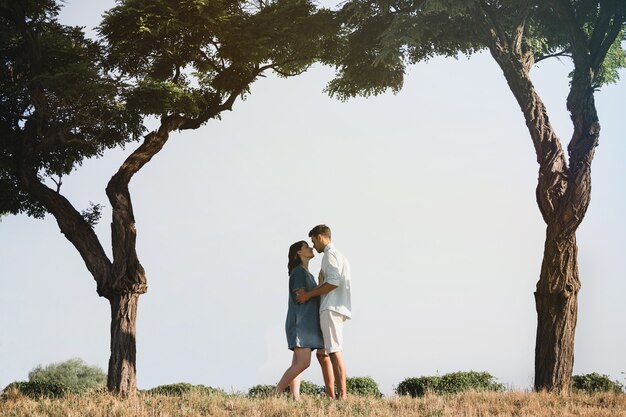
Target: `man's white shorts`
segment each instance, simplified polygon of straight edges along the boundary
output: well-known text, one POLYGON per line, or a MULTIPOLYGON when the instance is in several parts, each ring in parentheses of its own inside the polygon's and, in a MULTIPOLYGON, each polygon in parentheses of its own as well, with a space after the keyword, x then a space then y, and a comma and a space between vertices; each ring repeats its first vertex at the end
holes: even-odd
POLYGON ((334 311, 328 310, 324 310, 320 312, 320 325, 323 337, 326 355, 337 352, 341 352, 343 349, 343 325, 346 320, 345 316, 334 311))

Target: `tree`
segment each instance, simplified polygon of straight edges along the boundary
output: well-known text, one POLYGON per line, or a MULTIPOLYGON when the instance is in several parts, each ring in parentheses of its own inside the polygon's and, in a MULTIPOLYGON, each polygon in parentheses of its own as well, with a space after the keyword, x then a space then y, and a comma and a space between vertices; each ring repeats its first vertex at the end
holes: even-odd
POLYGON ((0 151, 0 213, 27 214, 37 218, 49 213, 55 217, 61 231, 79 252, 96 283, 98 294, 109 301, 111 308, 111 349, 107 385, 109 390, 124 395, 136 392, 136 320, 138 297, 147 291, 146 274, 136 254, 136 229, 129 187, 130 180, 167 142, 172 132, 198 128, 232 107, 237 98, 244 98, 254 80, 271 70, 285 77, 300 74, 319 58, 332 42, 334 20, 329 12, 317 9, 307 0, 248 1, 232 0, 182 0, 174 1, 120 0, 115 8, 106 13, 100 29, 102 40, 98 42, 85 38, 80 28, 64 26, 57 21, 58 5, 54 0, 2 1, 0 6, 3 69, 0 81, 3 93, 0 111, 0 131, 3 139, 0 151), (81 213, 61 194, 62 177, 69 174, 87 158, 98 157, 107 149, 140 139, 144 141, 124 162, 108 183, 106 192, 112 211, 111 236, 112 260, 107 255, 92 227, 100 215, 97 205, 81 213), (146 133, 143 120, 155 116, 159 126, 146 133), (55 182, 56 188, 50 188, 47 181, 55 182))
POLYGON ((535 356, 535 390, 570 391, 573 364, 574 338, 577 316, 577 297, 580 286, 577 258, 576 233, 590 202, 591 182, 591 165, 600 134, 600 126, 593 95, 601 86, 618 80, 618 69, 626 66, 626 57, 622 44, 626 39, 626 2, 618 0, 592 1, 588 0, 514 1, 484 0, 417 1, 401 0, 351 0, 340 11, 344 22, 342 58, 337 63, 337 77, 328 84, 327 92, 344 99, 358 95, 378 94, 388 89, 401 90, 406 65, 426 60, 434 55, 453 56, 488 50, 501 69, 507 82, 523 113, 537 156, 539 175, 536 195, 538 206, 547 225, 544 255, 535 297, 538 319, 535 356), (547 111, 528 74, 537 62, 552 57, 570 57, 574 64, 567 103, 574 129, 566 157, 560 140, 549 121, 547 111))

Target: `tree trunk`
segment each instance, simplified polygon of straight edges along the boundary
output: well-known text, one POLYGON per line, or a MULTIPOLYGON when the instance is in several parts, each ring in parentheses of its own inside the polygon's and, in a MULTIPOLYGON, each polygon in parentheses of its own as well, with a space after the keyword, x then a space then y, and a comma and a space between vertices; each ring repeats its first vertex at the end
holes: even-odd
POLYGON ((552 236, 549 230, 546 241, 540 278, 535 295, 536 307, 538 318, 535 353, 535 380, 534 387, 536 391, 546 390, 562 393, 570 392, 574 357, 574 342, 577 317, 577 297, 580 286, 578 271, 576 238, 575 234, 552 236))
POLYGON ((586 162, 580 172, 572 172, 568 166, 561 143, 549 120, 546 108, 536 91, 528 74, 534 63, 532 52, 524 47, 523 37, 525 21, 521 19, 512 40, 493 18, 492 11, 479 9, 475 15, 481 23, 492 55, 502 70, 506 80, 522 111, 536 152, 539 172, 536 196, 539 209, 547 226, 545 246, 540 278, 536 288, 535 296, 538 319, 535 353, 535 389, 566 393, 570 391, 574 357, 574 339, 577 316, 577 295, 580 288, 575 232, 583 217, 589 202, 590 190, 589 166, 594 153, 587 151, 582 153, 586 162))
POLYGON ((109 392, 114 392, 124 396, 134 395, 136 392, 136 324, 138 299, 140 294, 132 293, 126 293, 113 296, 110 300, 111 310, 111 354, 109 363, 107 384, 109 392))
POLYGON ((144 143, 128 157, 107 185, 106 192, 112 207, 111 235, 113 255, 113 262, 110 275, 106 281, 106 287, 101 292, 111 303, 111 352, 107 382, 108 390, 121 396, 133 396, 136 392, 136 328, 137 306, 139 296, 147 291, 147 281, 144 269, 139 261, 136 249, 136 231, 133 207, 128 185, 133 176, 137 172, 157 153, 161 150, 169 136, 169 130, 160 129, 158 133, 152 132, 145 136, 144 143))

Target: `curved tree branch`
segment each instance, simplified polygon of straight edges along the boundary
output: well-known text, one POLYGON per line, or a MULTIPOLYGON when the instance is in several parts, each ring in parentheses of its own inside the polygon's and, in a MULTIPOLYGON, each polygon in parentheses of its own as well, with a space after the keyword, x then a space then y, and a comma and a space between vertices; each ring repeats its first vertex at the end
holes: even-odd
POLYGON ((535 59, 535 64, 546 59, 547 59, 555 57, 567 57, 571 58, 572 56, 570 52, 569 54, 569 50, 565 50, 552 54, 543 55, 535 59))
POLYGON ((96 281, 98 294, 104 296, 103 288, 111 269, 112 264, 101 245, 97 236, 92 228, 83 217, 63 195, 48 187, 40 181, 32 162, 32 151, 24 149, 24 156, 20 162, 19 170, 21 182, 25 189, 54 216, 61 231, 79 252, 86 266, 96 281))
POLYGON ((600 44, 596 46, 592 44, 591 48, 592 68, 594 69, 594 73, 597 73, 600 67, 604 61, 607 55, 609 50, 616 40, 620 33, 624 25, 626 18, 622 13, 614 16, 611 24, 605 32, 605 35, 600 44))

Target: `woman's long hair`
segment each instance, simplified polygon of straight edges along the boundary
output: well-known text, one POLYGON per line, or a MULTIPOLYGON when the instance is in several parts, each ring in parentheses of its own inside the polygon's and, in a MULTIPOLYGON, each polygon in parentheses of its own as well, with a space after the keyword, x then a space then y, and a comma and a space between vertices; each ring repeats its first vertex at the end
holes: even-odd
POLYGON ((305 241, 298 241, 290 246, 288 256, 289 261, 288 262, 288 274, 290 275, 293 270, 298 266, 302 264, 302 261, 298 255, 297 252, 301 250, 303 245, 308 243, 305 241))

